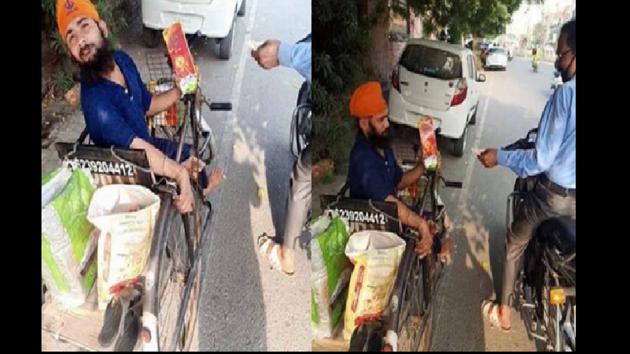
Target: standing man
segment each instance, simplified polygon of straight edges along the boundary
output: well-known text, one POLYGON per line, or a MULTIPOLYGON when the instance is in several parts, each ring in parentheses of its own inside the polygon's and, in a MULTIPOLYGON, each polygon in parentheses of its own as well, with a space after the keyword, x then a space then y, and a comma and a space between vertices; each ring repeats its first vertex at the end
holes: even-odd
MULTIPOLYGON (((292 275, 295 271, 294 250, 311 205, 311 149, 309 144, 301 153, 294 165, 291 176, 286 211, 284 233, 282 238, 278 243, 264 233, 259 239, 259 246, 260 252, 266 255, 273 267, 288 275, 292 275)), ((278 40, 268 40, 251 53, 252 56, 262 68, 269 70, 280 65, 295 69, 306 81, 299 93, 310 95, 311 69, 311 34, 294 44, 283 43, 278 40)), ((299 97, 298 102, 303 99, 299 97)))

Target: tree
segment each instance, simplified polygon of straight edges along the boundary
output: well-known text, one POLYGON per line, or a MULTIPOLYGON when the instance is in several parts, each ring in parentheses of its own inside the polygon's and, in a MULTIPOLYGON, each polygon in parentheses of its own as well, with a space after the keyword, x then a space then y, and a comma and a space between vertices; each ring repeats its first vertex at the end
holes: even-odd
MULTIPOLYGON (((459 42, 462 35, 472 34, 475 39, 495 36, 503 33, 505 27, 511 20, 511 16, 519 7, 523 0, 405 0, 396 0, 391 3, 394 12, 408 19, 410 10, 424 18, 424 24, 433 30, 440 29, 448 29, 450 42, 459 42)), ((527 3, 542 3, 543 0, 526 0, 527 3)))
POLYGON ((369 12, 368 2, 364 0, 312 0, 313 16, 313 80, 312 93, 313 97, 314 135, 311 142, 314 147, 313 163, 320 158, 332 158, 338 165, 347 160, 355 132, 354 122, 348 118, 348 105, 350 92, 360 83, 373 78, 368 69, 366 55, 371 40, 370 29, 378 20, 382 20, 383 15, 388 15, 386 9, 387 1, 379 0, 378 7, 369 12), (370 17, 370 12, 376 16, 370 17))

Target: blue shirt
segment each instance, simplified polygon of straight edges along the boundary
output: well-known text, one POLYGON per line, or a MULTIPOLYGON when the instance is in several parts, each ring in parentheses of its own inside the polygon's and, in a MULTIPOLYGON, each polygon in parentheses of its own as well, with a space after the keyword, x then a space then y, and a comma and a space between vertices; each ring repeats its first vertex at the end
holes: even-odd
POLYGON ((507 151, 498 150, 497 157, 498 164, 509 168, 521 177, 533 176, 544 172, 550 180, 563 187, 572 189, 576 188, 576 103, 576 77, 574 76, 571 80, 560 86, 546 104, 539 125, 535 149, 507 151))
POLYGON ((385 157, 381 156, 376 149, 371 146, 363 134, 359 132, 351 152, 350 157, 348 178, 350 186, 350 197, 358 199, 371 199, 377 201, 384 201, 388 195, 396 196, 397 187, 402 178, 403 172, 397 163, 392 148, 384 149, 385 157))
POLYGON ((280 43, 278 51, 278 60, 280 65, 294 69, 310 83, 311 81, 311 38, 310 35, 301 41, 294 44, 280 43))
POLYGON ((81 79, 81 103, 87 128, 91 139, 95 145, 106 147, 113 145, 119 148, 128 148, 134 138, 138 137, 148 142, 152 142, 147 125, 145 116, 151 104, 152 95, 145 86, 133 61, 127 54, 118 49, 114 53, 114 59, 124 76, 127 87, 127 91, 120 85, 109 80, 102 78, 95 83, 90 84, 81 79))

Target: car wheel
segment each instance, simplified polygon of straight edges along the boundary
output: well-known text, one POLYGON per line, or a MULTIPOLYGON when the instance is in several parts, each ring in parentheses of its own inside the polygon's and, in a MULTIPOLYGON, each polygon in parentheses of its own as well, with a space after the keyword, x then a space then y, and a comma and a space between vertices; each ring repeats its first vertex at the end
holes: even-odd
POLYGON ((237 22, 235 17, 233 20, 232 27, 230 31, 226 37, 219 40, 219 58, 225 60, 230 59, 232 53, 234 38, 236 30, 236 24, 237 22))
POLYGON ((143 26, 142 39, 143 44, 147 47, 149 48, 153 48, 157 47, 159 43, 161 38, 160 31, 156 30, 143 26))
POLYGON ((477 114, 478 110, 478 103, 475 108, 475 111, 471 118, 470 117, 469 125, 475 125, 476 123, 477 114))
POLYGON ((457 157, 459 157, 463 156, 466 145, 466 139, 467 127, 465 127, 461 137, 459 139, 455 139, 454 141, 453 148, 453 155, 457 157))
POLYGON ((238 16, 242 17, 245 16, 246 12, 246 0, 243 0, 240 7, 238 12, 238 16))

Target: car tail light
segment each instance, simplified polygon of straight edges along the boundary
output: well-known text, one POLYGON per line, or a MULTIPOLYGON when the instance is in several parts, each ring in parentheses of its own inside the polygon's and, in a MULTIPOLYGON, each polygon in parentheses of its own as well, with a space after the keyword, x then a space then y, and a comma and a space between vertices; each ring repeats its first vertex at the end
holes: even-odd
POLYGON ((400 91, 399 72, 399 67, 395 67, 392 73, 392 87, 398 91, 399 93, 400 91))
POLYGON ((460 104, 466 99, 468 86, 465 78, 463 78, 459 80, 455 89, 455 92, 451 102, 451 106, 455 106, 460 104))

